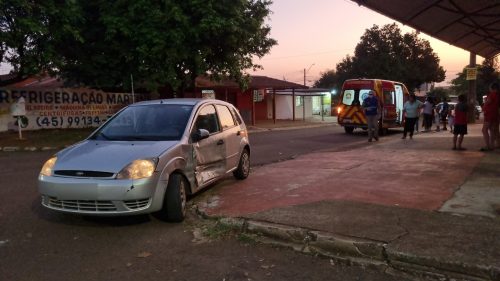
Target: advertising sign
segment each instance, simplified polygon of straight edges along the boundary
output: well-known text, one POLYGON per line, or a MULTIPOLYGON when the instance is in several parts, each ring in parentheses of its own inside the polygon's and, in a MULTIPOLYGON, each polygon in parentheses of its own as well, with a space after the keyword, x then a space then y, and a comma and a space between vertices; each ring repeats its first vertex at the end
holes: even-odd
POLYGON ((466 68, 467 72, 466 70, 466 80, 476 80, 477 74, 477 68, 473 67, 471 68, 466 68))
POLYGON ((14 128, 16 120, 13 116, 18 115, 24 116, 26 130, 65 128, 97 127, 119 110, 132 102, 132 96, 128 93, 109 93, 88 89, 43 89, 21 88, 12 89, 4 88, 0 88, 0 131, 6 131, 14 128), (21 101, 24 100, 24 109, 21 101))
POLYGON ((253 101, 256 102, 262 102, 264 99, 264 90, 254 90, 253 93, 253 101))

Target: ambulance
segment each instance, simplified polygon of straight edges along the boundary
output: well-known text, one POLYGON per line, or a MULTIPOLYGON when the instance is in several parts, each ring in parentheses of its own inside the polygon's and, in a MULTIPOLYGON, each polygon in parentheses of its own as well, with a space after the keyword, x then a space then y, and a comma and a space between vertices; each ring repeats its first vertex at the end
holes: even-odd
POLYGON ((409 93, 407 88, 403 83, 394 81, 375 79, 351 79, 345 81, 342 88, 338 107, 336 108, 337 112, 338 120, 339 125, 343 126, 346 133, 352 133, 357 128, 367 130, 367 120, 362 108, 363 100, 367 97, 370 90, 375 92, 380 104, 381 108, 379 124, 380 133, 384 133, 390 128, 398 128, 403 127, 403 106, 405 101, 408 100, 409 93))

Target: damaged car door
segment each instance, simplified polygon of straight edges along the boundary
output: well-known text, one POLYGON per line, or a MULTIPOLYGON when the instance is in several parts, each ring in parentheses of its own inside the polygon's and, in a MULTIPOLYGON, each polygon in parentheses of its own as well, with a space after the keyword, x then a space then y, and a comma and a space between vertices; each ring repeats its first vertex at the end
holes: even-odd
POLYGON ((220 125, 214 105, 206 105, 199 110, 194 122, 195 122, 191 133, 193 144, 193 150, 192 157, 194 169, 194 175, 198 187, 202 187, 225 174, 226 171, 225 162, 226 155, 224 139, 221 133, 220 125))

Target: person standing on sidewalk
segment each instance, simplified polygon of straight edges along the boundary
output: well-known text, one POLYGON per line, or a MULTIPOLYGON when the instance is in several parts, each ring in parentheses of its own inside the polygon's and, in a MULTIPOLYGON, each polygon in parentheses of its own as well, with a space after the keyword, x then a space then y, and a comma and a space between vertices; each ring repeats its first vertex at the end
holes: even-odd
MULTIPOLYGON (((417 118, 415 124, 415 132, 416 134, 419 133, 419 126, 420 118, 422 114, 421 115, 423 104, 423 103, 418 100, 416 100, 420 103, 420 107, 418 111, 417 112, 417 118)), ((423 123, 421 127, 424 128, 424 124, 423 123)))
POLYGON ((462 146, 463 139, 465 134, 467 134, 467 111, 466 96, 462 94, 458 96, 458 102, 456 106, 454 111, 455 113, 453 131, 454 134, 453 139, 453 150, 466 150, 462 146))
POLYGON ((430 97, 427 97, 425 102, 423 106, 424 128, 425 126, 424 132, 429 132, 432 125, 433 119, 432 120, 433 114, 433 109, 434 107, 430 97))
POLYGON ((378 135, 378 121, 379 117, 380 105, 378 99, 375 95, 374 91, 370 90, 367 97, 363 100, 362 107, 364 112, 367 119, 368 134, 369 138, 368 141, 371 142, 373 137, 377 141, 379 140, 378 135))
POLYGON ((488 151, 494 149, 495 141, 497 137, 496 134, 498 124, 499 114, 499 84, 497 82, 490 84, 490 90, 486 98, 485 102, 483 106, 484 118, 482 130, 484 140, 485 144, 485 147, 481 148, 481 151, 488 151))
POLYGON ((455 107, 452 105, 450 105, 450 107, 448 115, 448 124, 450 129, 450 133, 454 133, 453 129, 454 127, 454 113, 455 107))
POLYGON ((442 122, 443 129, 442 130, 446 131, 447 129, 447 120, 449 109, 449 105, 445 97, 444 99, 443 97, 439 112, 441 122, 442 122))
POLYGON ((500 86, 498 82, 496 82, 497 88, 496 93, 498 105, 498 113, 496 123, 494 126, 494 131, 496 138, 496 146, 493 147, 500 150, 500 86))
POLYGON ((416 122, 418 122, 418 117, 421 106, 422 108, 422 104, 420 101, 416 100, 415 93, 414 95, 413 93, 409 95, 409 100, 405 102, 405 103, 403 107, 403 112, 405 119, 404 131, 402 139, 406 139, 408 132, 409 132, 410 139, 412 139, 416 122))
POLYGON ((435 106, 437 107, 434 107, 434 121, 436 124, 436 132, 440 132, 440 121, 441 123, 440 115, 439 111, 440 111, 439 107, 435 106))

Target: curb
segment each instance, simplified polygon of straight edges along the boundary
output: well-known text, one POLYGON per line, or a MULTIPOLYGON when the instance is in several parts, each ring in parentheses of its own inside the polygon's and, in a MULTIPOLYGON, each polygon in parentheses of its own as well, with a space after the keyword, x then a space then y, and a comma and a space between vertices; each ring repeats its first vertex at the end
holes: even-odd
POLYGON ((500 266, 470 264, 447 260, 442 260, 433 257, 417 256, 410 253, 401 252, 391 249, 390 242, 378 241, 312 230, 304 228, 242 218, 220 217, 211 217, 197 207, 197 211, 203 218, 217 220, 221 223, 242 233, 252 235, 257 241, 267 244, 289 248, 302 253, 319 255, 343 264, 374 268, 388 273, 393 271, 397 274, 406 274, 440 280, 469 280, 473 281, 486 280, 491 281, 500 280, 500 266))
POLYGON ((330 123, 332 122, 328 123, 311 125, 303 125, 287 127, 266 128, 251 126, 247 126, 249 133, 256 133, 272 131, 282 131, 293 130, 309 128, 314 128, 332 126, 340 126, 336 123, 330 123))

